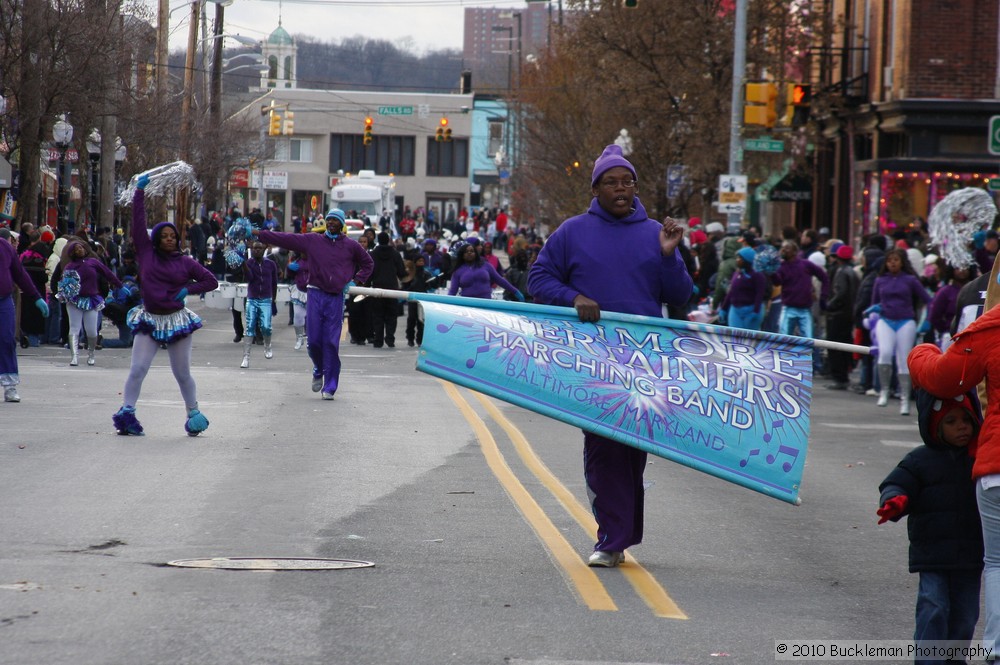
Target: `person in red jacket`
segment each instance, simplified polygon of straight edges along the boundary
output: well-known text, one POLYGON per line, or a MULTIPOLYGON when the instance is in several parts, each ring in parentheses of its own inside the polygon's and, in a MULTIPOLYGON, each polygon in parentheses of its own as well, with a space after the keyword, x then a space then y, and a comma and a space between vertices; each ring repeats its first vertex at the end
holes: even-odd
POLYGON ((986 379, 986 408, 972 470, 981 518, 985 553, 984 557, 985 623, 982 640, 1000 640, 1000 356, 996 352, 1000 339, 1000 306, 988 311, 955 336, 947 351, 943 352, 934 344, 926 343, 916 346, 907 357, 913 384, 945 399, 959 396, 986 379))

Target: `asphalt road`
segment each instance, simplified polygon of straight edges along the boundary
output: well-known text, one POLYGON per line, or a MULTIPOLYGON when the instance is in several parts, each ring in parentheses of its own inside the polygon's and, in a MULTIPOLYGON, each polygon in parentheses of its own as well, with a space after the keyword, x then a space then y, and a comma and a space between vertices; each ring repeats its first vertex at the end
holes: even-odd
POLYGON ((144 437, 116 437, 111 424, 128 368, 128 350, 102 350, 96 367, 68 367, 68 350, 47 346, 20 351, 21 404, 0 404, 0 664, 352 664, 738 664, 775 662, 775 640, 909 640, 917 578, 907 573, 905 525, 876 526, 877 485, 918 438, 915 419, 874 405, 875 398, 816 389, 801 507, 792 506, 655 457, 649 462, 645 540, 621 569, 595 571, 583 565, 593 543, 582 474, 582 434, 568 426, 418 373, 400 327, 396 349, 344 346, 343 385, 332 403, 310 392, 310 364, 304 350, 296 353, 284 311, 276 318, 275 357, 267 361, 255 346, 251 369, 240 370, 241 345, 233 344, 229 313, 191 303, 207 321, 195 336, 194 369, 202 409, 212 426, 199 438, 185 436, 183 408, 164 353, 158 356, 144 386, 137 413, 148 434, 144 437), (171 560, 212 557, 315 557, 373 562, 374 567, 316 572, 202 570, 165 566, 171 560))

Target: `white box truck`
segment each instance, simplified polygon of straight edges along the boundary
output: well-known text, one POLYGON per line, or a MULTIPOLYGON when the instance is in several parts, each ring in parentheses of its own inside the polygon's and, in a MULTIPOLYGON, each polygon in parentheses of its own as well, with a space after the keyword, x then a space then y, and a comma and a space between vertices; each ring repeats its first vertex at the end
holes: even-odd
POLYGON ((399 236, 395 220, 395 180, 393 175, 377 175, 371 170, 362 170, 355 174, 343 175, 332 188, 330 196, 331 206, 339 208, 350 218, 360 218, 363 213, 368 216, 371 224, 377 228, 379 220, 385 211, 389 211, 391 232, 394 238, 399 236))

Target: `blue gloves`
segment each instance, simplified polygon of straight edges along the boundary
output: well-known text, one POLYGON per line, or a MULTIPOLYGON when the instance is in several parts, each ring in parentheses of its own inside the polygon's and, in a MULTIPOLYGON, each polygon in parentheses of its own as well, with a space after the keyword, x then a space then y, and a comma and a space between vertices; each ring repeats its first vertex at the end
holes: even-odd
POLYGON ((299 263, 297 262, 289 262, 287 266, 288 269, 294 271, 298 271, 299 269, 299 263))
POLYGON ((175 295, 174 300, 179 302, 183 302, 188 294, 186 287, 182 287, 179 292, 175 295))
POLYGON ((881 314, 882 309, 880 304, 875 304, 864 310, 864 315, 875 314, 881 314))
POLYGON ((345 286, 343 291, 343 295, 346 297, 348 294, 351 287, 356 286, 356 283, 352 280, 346 285, 345 286))
POLYGON ((44 299, 40 298, 35 301, 35 306, 39 309, 43 316, 47 318, 49 315, 49 308, 47 304, 44 299))
POLYGON ((525 296, 519 290, 515 290, 514 293, 515 298, 520 302, 525 302, 525 296))
POLYGON ((136 188, 143 191, 148 184, 150 179, 148 175, 144 174, 138 177, 136 188))
POLYGON ((725 308, 718 311, 718 322, 723 325, 727 325, 728 320, 729 308, 725 308))

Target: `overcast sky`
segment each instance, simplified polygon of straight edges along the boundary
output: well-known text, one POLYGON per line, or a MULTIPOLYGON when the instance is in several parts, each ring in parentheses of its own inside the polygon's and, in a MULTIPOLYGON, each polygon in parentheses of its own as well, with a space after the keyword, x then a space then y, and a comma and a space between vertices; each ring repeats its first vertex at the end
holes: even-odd
MULTIPOLYGON (((409 36, 418 52, 448 48, 461 49, 463 44, 464 10, 468 7, 525 7, 525 0, 281 0, 236 0, 224 10, 224 32, 263 40, 278 26, 280 13, 281 25, 293 36, 306 35, 323 42, 340 42, 343 38, 358 35, 389 40, 398 44, 409 36)), ((170 0, 170 50, 186 48, 190 13, 190 1, 170 0)), ((210 31, 215 15, 215 6, 210 1, 207 6, 208 26, 210 31)), ((226 47, 238 46, 236 42, 227 39, 226 47)), ((156 0, 147 0, 155 10, 156 0)))

